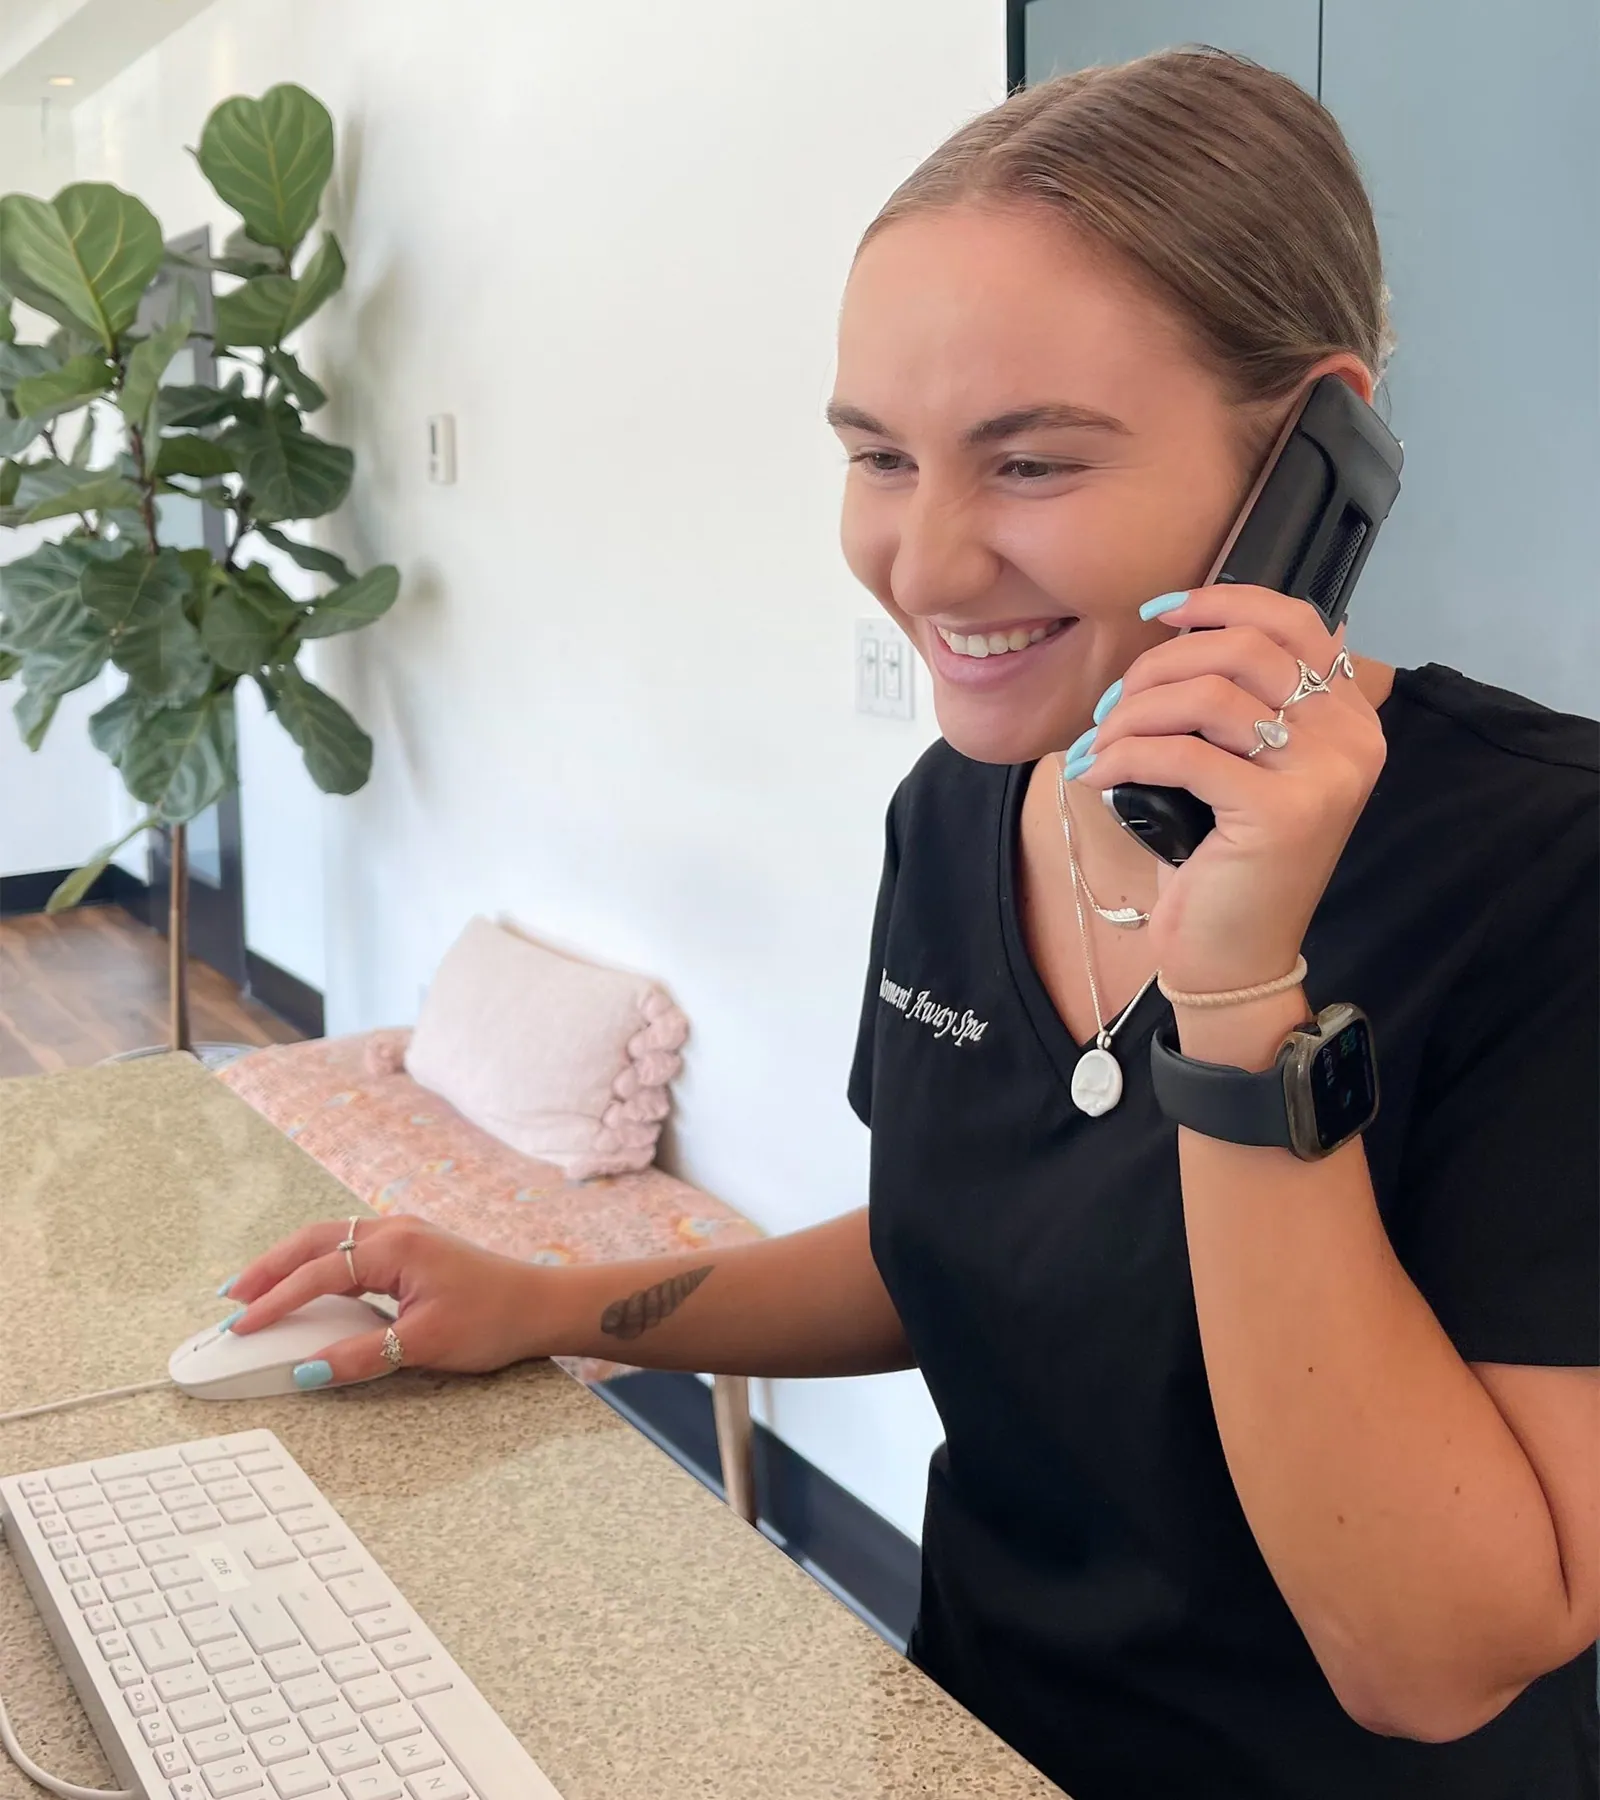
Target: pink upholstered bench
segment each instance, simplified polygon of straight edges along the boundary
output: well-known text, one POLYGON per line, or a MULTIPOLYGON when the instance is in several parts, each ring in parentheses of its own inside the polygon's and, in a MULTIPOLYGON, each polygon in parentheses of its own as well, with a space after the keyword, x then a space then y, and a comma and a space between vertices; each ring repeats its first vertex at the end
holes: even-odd
MULTIPOLYGON (((384 1030, 258 1049, 217 1069, 219 1079, 288 1135, 376 1213, 414 1213, 496 1252, 533 1262, 572 1263, 624 1259, 757 1240, 760 1230, 726 1205, 658 1169, 571 1182, 556 1168, 515 1151, 462 1117, 450 1104, 412 1079, 402 1066, 408 1031, 384 1030)), ((713 1386, 718 1439, 728 1503, 746 1519, 754 1520, 748 1383, 741 1378, 718 1376, 713 1386)), ((600 1383, 629 1370, 626 1364, 563 1357, 562 1365, 585 1382, 600 1383)))

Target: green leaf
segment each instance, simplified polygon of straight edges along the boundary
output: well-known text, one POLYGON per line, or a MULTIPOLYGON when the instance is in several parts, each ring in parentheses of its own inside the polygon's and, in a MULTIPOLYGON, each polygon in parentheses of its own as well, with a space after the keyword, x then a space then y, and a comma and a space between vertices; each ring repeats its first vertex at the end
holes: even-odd
POLYGON ((249 275, 264 272, 287 273, 287 255, 280 247, 261 243, 251 236, 246 226, 240 225, 229 234, 223 245, 223 260, 219 260, 216 266, 223 267, 228 263, 240 265, 227 271, 249 275))
POLYGON ((364 785, 371 770, 372 741, 340 703, 306 679, 292 663, 271 671, 277 691, 276 716, 302 751, 308 773, 322 792, 349 794, 364 785))
POLYGON ((304 89, 290 83, 270 88, 260 100, 238 95, 218 105, 205 122, 197 155, 200 166, 219 196, 239 213, 251 240, 292 254, 313 224, 333 162, 333 123, 325 107, 304 89))
POLYGON ((155 814, 150 814, 142 818, 117 840, 101 848, 87 863, 63 880, 47 899, 45 909, 47 914, 59 913, 78 904, 109 864, 116 851, 139 833, 159 822, 155 814))
POLYGON ((258 525, 254 528, 262 538, 287 555, 302 568, 327 575, 341 583, 354 581, 354 575, 342 558, 329 551, 295 541, 270 526, 258 525))
POLYGON ((139 429, 148 440, 156 429, 155 410, 161 377, 191 336, 195 302, 193 290, 185 281, 181 287, 178 310, 167 325, 154 332, 135 347, 128 359, 126 376, 117 402, 130 427, 139 429))
POLYGON ((300 635, 302 639, 323 638, 365 626, 382 616, 393 604, 398 594, 399 572, 393 565, 380 565, 353 581, 330 591, 317 602, 302 625, 300 635))
POLYGON ((12 313, 12 297, 0 286, 0 344, 8 344, 15 341, 15 325, 12 313))
POLYGON ((45 544, 29 555, 0 568, 0 615, 5 621, 7 647, 28 652, 45 647, 56 638, 73 630, 86 618, 81 583, 85 571, 95 559, 80 540, 69 539, 60 543, 45 544))
POLYGON ((162 707, 145 718, 130 733, 118 768, 131 795, 153 807, 162 823, 182 823, 197 816, 232 786, 236 778, 234 710, 231 693, 210 694, 181 706, 162 707))
POLYGON ((80 471, 86 471, 91 461, 95 438, 95 410, 92 405, 84 408, 81 425, 75 442, 68 456, 69 466, 80 471))
POLYGON ((202 624, 202 636, 208 653, 221 668, 236 673, 252 672, 270 660, 302 613, 263 571, 254 567, 239 572, 211 593, 202 624))
POLYGON ((14 503, 22 473, 22 464, 7 459, 0 467, 0 506, 9 506, 14 503))
POLYGON ((180 428, 196 428, 220 423, 241 411, 250 411, 259 407, 257 402, 245 396, 243 376, 236 373, 223 388, 201 385, 173 386, 160 388, 158 398, 161 425, 180 428))
POLYGON ((0 456, 14 456, 31 444, 45 428, 44 421, 36 419, 17 420, 9 414, 3 402, 0 402, 0 456))
POLYGON ((236 468, 236 459, 224 445, 215 440, 188 433, 162 439, 154 471, 156 476, 162 478, 178 475, 205 478, 233 472, 236 468))
POLYGON ((218 346, 275 346, 286 333, 296 296, 296 283, 285 275, 269 274, 255 277, 216 301, 215 339, 218 346))
POLYGON ((264 352, 263 361, 269 372, 274 375, 297 403, 306 411, 315 411, 326 403, 326 393, 314 379, 306 373, 292 352, 279 348, 271 348, 264 352))
POLYGON ((82 576, 82 600, 111 636, 111 660, 128 674, 131 688, 146 697, 176 704, 197 700, 211 684, 213 671, 199 634, 184 610, 183 601, 189 590, 189 578, 176 550, 166 548, 153 557, 135 548, 114 562, 95 563, 82 576))
POLYGON ((145 289, 161 267, 163 256, 160 224, 141 202, 108 183, 77 183, 65 188, 49 203, 16 193, 0 199, 0 278, 21 297, 64 323, 86 326, 110 354, 118 337, 133 321, 145 289))
POLYGON ((24 517, 23 523, 35 523, 74 513, 116 508, 138 507, 141 497, 139 489, 129 482, 115 475, 102 475, 93 480, 41 501, 31 507, 24 517))
POLYGON ((59 705, 59 697, 45 695, 38 690, 25 689, 13 707, 13 714, 26 747, 35 752, 39 749, 59 705))
POLYGON ((274 407, 265 409, 259 417, 238 420, 221 439, 235 454, 244 485, 254 499, 254 516, 265 523, 316 517, 334 510, 347 495, 353 472, 354 459, 351 451, 303 432, 291 409, 274 407))
POLYGON ((5 343, 0 345, 0 393, 9 397, 19 383, 60 367, 64 359, 59 357, 46 345, 5 343))
POLYGON ((346 267, 340 246, 333 234, 328 232, 296 281, 290 313, 283 335, 287 336, 307 320, 342 287, 346 274, 346 267))
POLYGON ((140 723, 161 705, 129 689, 90 716, 88 727, 91 743, 115 765, 119 765, 132 734, 140 723))
POLYGON ((31 417, 47 422, 63 413, 74 410, 111 387, 116 372, 101 353, 86 353, 72 358, 58 368, 28 378, 18 383, 11 396, 11 409, 20 417, 31 417))
POLYGON ((47 697, 59 698, 83 686, 98 676, 109 655, 110 642, 103 628, 93 618, 86 618, 71 630, 57 635, 41 648, 31 651, 24 659, 22 673, 25 685, 47 697))
POLYGON ((22 667, 23 659, 18 653, 8 650, 0 650, 0 683, 12 679, 22 667))
POLYGON ((82 484, 81 474, 69 462, 46 458, 23 463, 15 499, 17 506, 25 510, 43 499, 56 496, 82 484))

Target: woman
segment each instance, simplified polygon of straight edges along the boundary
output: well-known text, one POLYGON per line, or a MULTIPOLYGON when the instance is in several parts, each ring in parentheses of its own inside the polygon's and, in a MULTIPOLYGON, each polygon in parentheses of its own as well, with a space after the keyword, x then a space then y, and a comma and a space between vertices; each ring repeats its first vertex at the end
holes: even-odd
MULTIPOLYGON (((1369 399, 1387 352, 1383 289, 1371 210, 1336 124, 1292 82, 1237 58, 1186 51, 1062 78, 1016 96, 956 134, 904 184, 866 235, 847 285, 831 420, 849 451, 843 534, 847 560, 928 662, 942 734, 894 795, 851 1100, 874 1134, 870 1209, 793 1236, 721 1253, 579 1269, 519 1266, 406 1218, 361 1229, 362 1285, 396 1294, 408 1362, 483 1371, 529 1355, 613 1353, 606 1309, 641 1290, 662 1289, 661 1320, 625 1350, 640 1365, 789 1377, 921 1368, 949 1434, 931 1467, 915 1660, 1079 1800, 1164 1795, 1564 1800, 1596 1793, 1593 1642, 1600 1624, 1596 1234, 1596 728, 1435 666, 1401 671, 1354 656, 1305 604, 1247 586, 1196 590, 1295 399, 1329 373, 1369 399), (1369 1014, 1382 1076, 1382 1108, 1362 1133, 1314 1160, 1173 1124, 1153 1094, 1150 1041, 1234 1072, 1268 1070, 1288 1032, 1339 1000, 1369 1014), (1215 808, 1216 828, 1181 869, 1157 864, 1099 800, 1121 781, 1186 786, 1215 808)), ((350 1280, 333 1223, 306 1228, 246 1268, 233 1285, 242 1333, 350 1280)), ((330 1348, 307 1382, 363 1378, 382 1368, 380 1333, 330 1348)))

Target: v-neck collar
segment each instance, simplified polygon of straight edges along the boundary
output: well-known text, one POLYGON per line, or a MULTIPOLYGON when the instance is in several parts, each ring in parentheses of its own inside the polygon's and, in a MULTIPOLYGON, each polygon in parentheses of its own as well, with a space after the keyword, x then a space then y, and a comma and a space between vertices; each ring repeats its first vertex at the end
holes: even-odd
MULTIPOLYGON (((996 811, 995 859, 1000 930, 1011 980, 1042 1046, 1065 1084, 1070 1085, 1076 1065, 1093 1043, 1079 1044, 1068 1029, 1036 968, 1023 933, 1018 903, 1022 806, 1036 761, 1008 766, 996 811)), ((1138 999, 1113 1039, 1113 1052, 1125 1071, 1135 1066, 1132 1056, 1170 1006, 1152 982, 1138 999)))

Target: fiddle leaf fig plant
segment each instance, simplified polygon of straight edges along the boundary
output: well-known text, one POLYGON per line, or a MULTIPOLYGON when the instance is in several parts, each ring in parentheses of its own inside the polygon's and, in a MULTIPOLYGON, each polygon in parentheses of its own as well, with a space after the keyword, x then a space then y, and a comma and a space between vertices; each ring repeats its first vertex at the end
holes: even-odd
POLYGON ((324 792, 350 794, 368 779, 372 742, 340 703, 308 679, 296 660, 304 642, 364 627, 383 615, 397 598, 398 572, 386 564, 357 576, 340 558, 282 529, 332 513, 350 492, 353 453, 306 428, 327 395, 301 364, 290 340, 343 285, 346 264, 332 232, 311 239, 334 160, 334 126, 323 104, 297 85, 224 100, 207 118, 195 156, 210 185, 241 220, 218 256, 188 265, 234 278, 213 309, 217 385, 164 384, 171 364, 196 333, 192 281, 176 282, 157 218, 136 198, 107 183, 73 183, 48 201, 16 193, 0 197, 0 528, 55 524, 49 542, 0 568, 0 680, 21 687, 12 709, 27 746, 40 747, 63 697, 115 668, 125 687, 90 719, 90 735, 145 811, 127 836, 100 849, 51 895, 50 911, 76 904, 121 845, 153 823, 182 828, 237 783, 232 689, 252 679, 324 792), (191 495, 226 515, 226 549, 217 555, 171 541, 162 519, 164 498, 191 495), (288 593, 258 554, 264 545, 330 584, 311 601, 288 593), (43 342, 19 342, 15 301, 42 314, 57 327, 43 342), (158 281, 179 297, 162 324, 147 298, 158 281))

